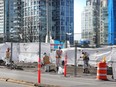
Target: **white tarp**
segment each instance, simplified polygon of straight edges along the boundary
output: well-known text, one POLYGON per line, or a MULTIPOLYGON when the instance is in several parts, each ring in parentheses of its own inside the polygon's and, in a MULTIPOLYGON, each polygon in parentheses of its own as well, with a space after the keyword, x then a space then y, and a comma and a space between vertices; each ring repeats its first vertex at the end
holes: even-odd
MULTIPOLYGON (((37 62, 38 61, 39 53, 39 43, 13 43, 13 58, 11 58, 15 61, 33 62, 37 62)), ((80 58, 82 51, 82 50, 87 52, 88 53, 90 58, 90 62, 88 62, 92 65, 96 66, 96 63, 101 61, 104 58, 102 57, 106 57, 106 60, 107 62, 114 61, 116 54, 116 49, 114 46, 112 50, 111 47, 105 47, 103 48, 77 48, 77 62, 78 64, 82 64, 83 62, 82 63, 82 58, 80 58)), ((62 59, 63 61, 67 52, 68 64, 70 64, 74 65, 75 59, 75 49, 73 46, 72 48, 68 48, 62 49, 63 51, 62 59)), ((56 53, 55 55, 55 51, 50 52, 50 44, 46 43, 41 43, 41 57, 42 59, 42 55, 45 51, 49 56, 50 54, 50 57, 53 63, 55 63, 56 58, 55 57, 56 53)), ((4 59, 5 57, 6 50, 8 47, 11 48, 11 43, 6 43, 4 44, 0 44, 0 59, 4 59)))
MULTIPOLYGON (((39 57, 39 43, 20 43, 20 48, 19 61, 30 62, 37 62, 39 57)), ((50 44, 46 43, 41 43, 41 58, 43 53, 44 55, 44 52, 47 52, 45 53, 50 54, 50 44)))
POLYGON ((6 53, 6 49, 9 48, 10 48, 10 46, 6 44, 1 44, 0 47, 0 59, 4 60, 6 54, 4 53, 6 53))
POLYGON ((113 48, 111 54, 110 60, 111 62, 110 61, 113 71, 113 76, 115 80, 116 78, 116 48, 113 48))
MULTIPOLYGON (((18 61, 19 57, 19 44, 17 43, 13 43, 12 48, 12 60, 14 61, 18 61)), ((7 47, 8 49, 9 47, 11 52, 11 43, 7 43, 3 44, 0 48, 0 59, 5 60, 6 54, 7 47)))
MULTIPOLYGON (((39 43, 13 43, 12 48, 12 60, 16 62, 24 61, 25 62, 37 62, 38 61, 39 53, 39 43)), ((4 43, 6 44, 1 44, 0 47, 0 59, 5 60, 6 52, 7 48, 10 48, 11 50, 11 43, 4 43)), ((41 43, 41 53, 42 55, 45 51, 47 54, 50 54, 50 44, 46 43, 41 43)))
POLYGON ((116 62, 114 63, 113 61, 112 65, 113 73, 113 77, 116 81, 116 62))
MULTIPOLYGON (((108 48, 77 48, 77 64, 83 64, 82 58, 80 58, 82 51, 87 52, 89 54, 90 62, 89 60, 90 65, 96 66, 97 62, 103 61, 102 60, 105 56, 106 58, 106 60, 107 62, 111 60, 111 51, 112 53, 111 49, 112 50, 109 46, 108 48)), ((67 63, 70 64, 74 65, 75 61, 75 48, 68 48, 66 49, 62 49, 63 53, 62 58, 63 61, 67 52, 67 59, 68 57, 67 63)), ((52 60, 55 64, 55 51, 53 51, 50 55, 52 59, 52 60)))

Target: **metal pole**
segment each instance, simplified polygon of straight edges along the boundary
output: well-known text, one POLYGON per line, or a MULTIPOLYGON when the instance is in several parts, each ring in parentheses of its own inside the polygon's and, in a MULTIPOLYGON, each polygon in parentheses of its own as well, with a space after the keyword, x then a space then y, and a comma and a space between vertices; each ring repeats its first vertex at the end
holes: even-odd
POLYGON ((12 37, 11 39, 11 52, 10 63, 12 63, 12 58, 13 50, 13 46, 12 37))
POLYGON ((72 33, 66 33, 66 48, 69 46, 67 46, 68 34, 70 36, 72 33))
POLYGON ((39 34, 39 57, 41 60, 41 36, 39 34))
POLYGON ((67 32, 66 34, 66 49, 67 47, 67 32))
POLYGON ((75 78, 77 75, 77 42, 75 42, 75 62, 74 73, 75 78))
MULTIPOLYGON (((41 37, 40 33, 41 33, 39 29, 39 53, 38 66, 38 83, 41 83, 41 37)), ((40 28, 41 30, 41 26, 40 24, 40 28)))
POLYGON ((65 55, 64 66, 64 77, 66 77, 67 71, 67 52, 65 55))
POLYGON ((49 14, 48 9, 49 11, 49 7, 48 3, 49 5, 49 0, 46 0, 46 7, 47 7, 46 11, 46 15, 47 21, 46 19, 47 23, 47 43, 51 42, 50 41, 50 33, 48 32, 50 32, 48 23, 49 21, 48 17, 49 19, 49 14))
POLYGON ((42 83, 41 82, 41 42, 40 33, 39 35, 39 53, 38 66, 38 84, 42 83))

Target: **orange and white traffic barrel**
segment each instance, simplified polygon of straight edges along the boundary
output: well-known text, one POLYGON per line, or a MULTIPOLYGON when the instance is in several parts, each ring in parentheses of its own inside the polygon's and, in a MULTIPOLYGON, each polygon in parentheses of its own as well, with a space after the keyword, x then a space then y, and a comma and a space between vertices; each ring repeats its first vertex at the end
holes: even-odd
POLYGON ((107 80, 107 66, 106 62, 99 62, 97 66, 97 79, 100 80, 107 80))

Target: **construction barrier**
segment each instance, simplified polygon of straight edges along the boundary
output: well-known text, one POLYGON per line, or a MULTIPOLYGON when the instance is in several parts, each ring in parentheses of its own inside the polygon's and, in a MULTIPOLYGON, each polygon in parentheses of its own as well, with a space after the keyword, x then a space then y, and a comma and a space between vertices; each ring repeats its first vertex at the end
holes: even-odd
POLYGON ((41 82, 41 60, 42 59, 38 58, 38 84, 42 83, 41 82))
POLYGON ((97 66, 97 79, 100 80, 107 80, 107 66, 106 62, 99 62, 97 66))
POLYGON ((64 63, 64 77, 66 77, 67 71, 67 54, 66 52, 64 63))

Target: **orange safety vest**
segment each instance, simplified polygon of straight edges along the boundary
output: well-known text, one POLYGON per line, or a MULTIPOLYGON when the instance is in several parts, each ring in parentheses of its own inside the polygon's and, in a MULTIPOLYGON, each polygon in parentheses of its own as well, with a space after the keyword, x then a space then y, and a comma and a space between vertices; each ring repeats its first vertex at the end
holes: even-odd
POLYGON ((56 50, 56 58, 61 58, 62 52, 62 50, 56 50))
POLYGON ((46 64, 50 64, 49 57, 50 56, 44 56, 43 59, 43 63, 46 64))
POLYGON ((6 51, 6 58, 10 58, 10 52, 8 51, 6 51))

